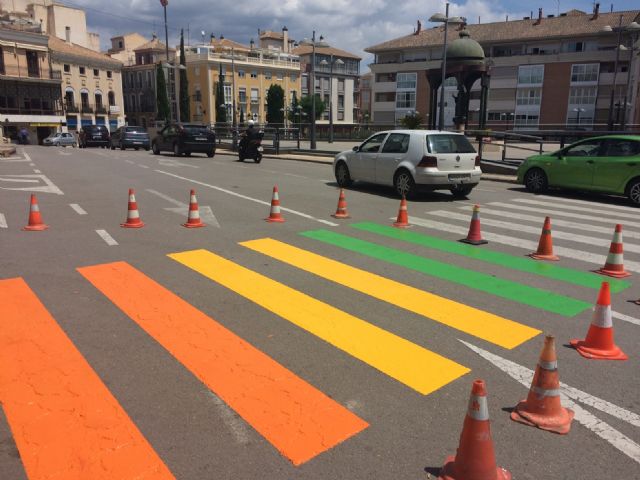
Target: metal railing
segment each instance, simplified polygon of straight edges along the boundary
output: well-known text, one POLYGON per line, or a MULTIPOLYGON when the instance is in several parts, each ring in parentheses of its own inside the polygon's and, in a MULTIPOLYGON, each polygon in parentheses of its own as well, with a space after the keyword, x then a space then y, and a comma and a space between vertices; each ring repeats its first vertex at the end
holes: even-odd
POLYGON ((0 70, 0 75, 8 77, 33 79, 36 78, 47 80, 62 80, 62 73, 58 70, 48 70, 44 71, 39 69, 29 69, 26 65, 22 66, 16 65, 4 65, 0 70))

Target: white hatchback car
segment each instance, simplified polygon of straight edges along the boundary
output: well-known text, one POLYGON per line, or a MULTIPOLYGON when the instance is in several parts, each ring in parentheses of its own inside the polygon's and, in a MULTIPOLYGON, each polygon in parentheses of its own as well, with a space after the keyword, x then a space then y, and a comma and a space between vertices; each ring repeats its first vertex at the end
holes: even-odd
POLYGON ((333 166, 338 186, 347 187, 354 181, 360 181, 393 186, 399 195, 411 196, 420 188, 426 190, 450 190, 454 196, 461 197, 468 195, 481 179, 480 159, 474 148, 463 134, 443 131, 421 130, 391 130, 376 133, 351 150, 337 154, 334 159, 333 166))

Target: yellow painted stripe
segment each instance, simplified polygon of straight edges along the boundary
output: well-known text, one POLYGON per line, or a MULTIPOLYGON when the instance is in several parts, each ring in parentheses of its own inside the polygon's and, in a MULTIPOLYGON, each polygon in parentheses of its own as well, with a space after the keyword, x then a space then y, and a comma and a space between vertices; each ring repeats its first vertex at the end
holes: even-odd
POLYGON ((170 254, 169 257, 226 287, 309 332, 406 385, 423 394, 429 394, 470 371, 465 367, 435 353, 298 291, 205 250, 195 250, 180 253, 170 254))
POLYGON ((539 334, 540 330, 513 321, 395 281, 327 258, 299 248, 268 238, 240 243, 241 245, 360 292, 374 297, 417 314, 424 316, 461 331, 506 348, 511 349, 539 334))

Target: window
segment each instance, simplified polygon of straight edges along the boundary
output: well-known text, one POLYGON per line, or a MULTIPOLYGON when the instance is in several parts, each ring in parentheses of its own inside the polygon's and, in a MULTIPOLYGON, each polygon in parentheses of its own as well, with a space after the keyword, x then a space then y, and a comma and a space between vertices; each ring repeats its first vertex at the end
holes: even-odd
POLYGON ((102 107, 102 94, 98 93, 95 93, 95 103, 96 109, 98 109, 102 107))
POLYGON ((5 74, 4 55, 4 53, 2 47, 0 47, 0 74, 5 74))
POLYGON ((516 102, 517 105, 540 105, 541 97, 541 89, 520 89, 517 91, 516 102))
POLYGON ((360 150, 362 152, 370 152, 368 153, 378 152, 382 143, 387 135, 386 133, 382 133, 374 136, 361 145, 360 150))
POLYGON ((283 80, 283 73, 281 72, 277 72, 276 77, 277 80, 283 80))
POLYGON ((519 66, 518 73, 518 84, 537 84, 539 85, 543 83, 544 69, 544 65, 527 65, 525 66, 519 66))
POLYGON ((195 91, 194 96, 194 101, 199 102, 203 101, 202 100, 201 92, 199 88, 198 87, 195 91))
POLYGON ((404 89, 408 89, 415 90, 416 86, 416 77, 417 77, 416 73, 398 73, 397 75, 396 88, 399 90, 404 89))
POLYGON ((396 80, 396 74, 394 73, 378 73, 380 74, 376 74, 376 82, 395 82, 396 80))
POLYGON ((404 92, 397 92, 396 97, 396 108, 405 108, 403 109, 411 108, 415 108, 415 99, 416 95, 415 92, 406 91, 404 92))
POLYGON ((245 87, 241 87, 239 88, 238 97, 238 101, 242 104, 246 104, 247 99, 246 94, 246 89, 245 87))
POLYGON ((245 74, 244 70, 238 70, 238 77, 241 78, 245 78, 245 74))
POLYGON ((401 134, 393 133, 389 135, 389 136, 382 149, 382 153, 406 153, 408 150, 410 138, 410 135, 406 134, 401 134))
POLYGON ((82 75, 86 75, 86 72, 85 67, 81 66, 79 68, 79 74, 82 75))
POLYGON ((107 78, 111 79, 112 77, 112 71, 107 70, 106 72, 107 78))
POLYGON ((34 51, 26 51, 27 66, 28 76, 31 77, 40 77, 40 70, 38 60, 38 53, 34 51))
POLYGON ((251 103, 258 103, 259 101, 259 90, 256 88, 252 88, 251 91, 251 99, 250 97, 251 103))
POLYGON ((338 95, 338 109, 344 109, 344 95, 338 95))
POLYGON ((251 71, 250 76, 252 78, 257 78, 257 71, 251 71))
POLYGON ((570 52, 580 52, 584 51, 584 42, 572 42, 567 45, 567 51, 570 52))
POLYGON ((592 156, 597 156, 600 150, 601 142, 597 140, 589 140, 568 148, 564 151, 564 155, 569 157, 592 156))
POLYGON ((70 65, 68 64, 64 64, 63 67, 63 71, 66 73, 70 73, 70 65))
POLYGON ((539 122, 539 114, 517 114, 515 117, 515 121, 514 123, 516 127, 537 126, 539 122))
POLYGON ((375 94, 375 101, 378 102, 394 102, 397 95, 393 92, 379 92, 375 94))
POLYGON ((457 134, 439 134, 437 135, 431 135, 427 136, 427 144, 430 153, 476 153, 473 147, 465 136, 457 134))
POLYGON ((569 95, 569 104, 576 105, 595 104, 597 95, 597 87, 593 86, 594 87, 571 87, 569 95))
POLYGON ((270 80, 272 77, 272 72, 270 71, 265 71, 264 74, 265 79, 270 80))
POLYGON ((123 47, 124 49, 123 45, 123 41, 118 41, 118 48, 122 49, 123 47))
POLYGON ((295 74, 290 74, 290 81, 292 82, 296 82, 298 78, 299 77, 295 74))
POLYGON ((640 142, 635 141, 631 140, 613 140, 611 139, 606 141, 604 147, 602 155, 605 156, 610 156, 623 157, 640 155, 640 142))
POLYGON ((344 87, 345 83, 344 79, 338 79, 338 91, 339 93, 343 93, 344 91, 344 87))
POLYGON ((109 106, 114 106, 116 105, 115 100, 115 94, 113 91, 109 91, 108 94, 108 100, 109 106))
POLYGON ((572 65, 571 78, 571 83, 582 82, 597 82, 598 78, 599 64, 576 64, 572 65))
POLYGON ((329 78, 324 77, 324 78, 319 79, 321 80, 321 88, 323 91, 327 91, 330 90, 329 82, 329 78))
POLYGON ((97 69, 93 69, 93 73, 94 77, 99 77, 99 70, 97 69))

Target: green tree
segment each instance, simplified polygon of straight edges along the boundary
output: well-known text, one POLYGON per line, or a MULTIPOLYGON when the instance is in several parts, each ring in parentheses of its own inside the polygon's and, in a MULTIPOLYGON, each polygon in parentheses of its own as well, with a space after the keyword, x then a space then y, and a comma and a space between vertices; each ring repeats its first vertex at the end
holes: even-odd
POLYGON ((227 123, 227 111, 226 106, 224 100, 224 77, 221 77, 221 81, 217 82, 216 89, 216 96, 215 100, 216 110, 216 123, 227 123))
POLYGON ((272 83, 267 92, 267 112, 266 119, 269 124, 284 124, 284 91, 282 87, 272 83))
POLYGON ((288 113, 288 118, 291 123, 295 123, 299 121, 299 117, 298 108, 299 104, 296 91, 294 89, 293 93, 290 106, 288 113))
POLYGON ((418 129, 423 122, 423 118, 417 111, 409 113, 404 117, 400 120, 400 124, 407 129, 418 129))
MULTIPOLYGON (((301 98, 300 103, 301 108, 302 106, 302 111, 306 113, 306 118, 311 119, 312 117, 312 109, 313 111, 312 102, 313 98, 308 95, 301 98)), ((315 94, 315 116, 316 120, 319 119, 326 108, 326 104, 321 98, 319 94, 315 94)))
POLYGON ((181 121, 186 122, 190 122, 190 105, 189 96, 188 79, 186 67, 186 59, 184 47, 184 33, 182 28, 181 30, 180 45, 180 64, 186 68, 184 69, 180 69, 180 86, 179 90, 180 100, 180 113, 181 121))
POLYGON ((156 69, 156 89, 157 119, 169 122, 170 118, 170 109, 167 91, 167 87, 163 68, 159 62, 156 69))

